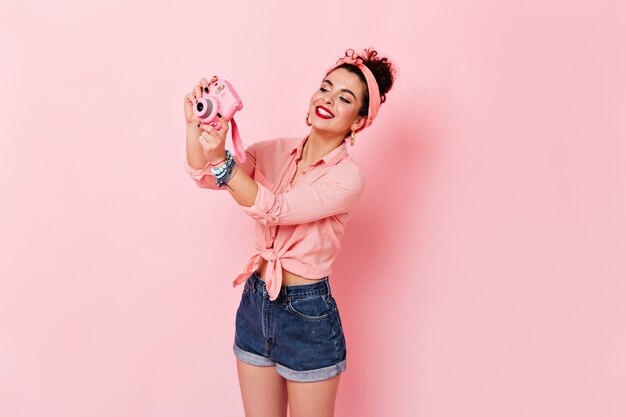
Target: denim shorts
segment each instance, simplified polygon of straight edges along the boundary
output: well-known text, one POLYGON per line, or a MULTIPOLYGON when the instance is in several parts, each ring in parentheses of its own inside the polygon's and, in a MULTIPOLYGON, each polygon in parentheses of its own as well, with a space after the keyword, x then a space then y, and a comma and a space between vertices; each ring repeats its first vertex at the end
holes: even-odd
POLYGON ((283 286, 276 300, 271 301, 264 282, 255 270, 245 282, 236 316, 236 328, 233 349, 236 357, 246 363, 258 366, 275 366, 277 373, 289 380, 300 382, 310 382, 324 380, 335 376, 346 370, 346 344, 338 309, 335 300, 331 294, 328 277, 311 284, 288 286, 283 286))

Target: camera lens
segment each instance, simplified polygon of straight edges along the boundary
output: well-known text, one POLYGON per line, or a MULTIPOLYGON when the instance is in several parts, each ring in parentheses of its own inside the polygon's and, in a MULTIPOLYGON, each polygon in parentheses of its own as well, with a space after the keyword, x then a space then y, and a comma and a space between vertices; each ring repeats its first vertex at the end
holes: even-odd
POLYGON ((206 100, 202 100, 197 102, 196 106, 196 110, 198 114, 202 117, 208 117, 211 113, 213 109, 213 105, 211 101, 210 100, 206 100))
POLYGON ((205 119, 210 117, 214 110, 220 107, 218 104, 213 102, 213 98, 201 98, 197 99, 194 108, 194 113, 200 118, 205 119))

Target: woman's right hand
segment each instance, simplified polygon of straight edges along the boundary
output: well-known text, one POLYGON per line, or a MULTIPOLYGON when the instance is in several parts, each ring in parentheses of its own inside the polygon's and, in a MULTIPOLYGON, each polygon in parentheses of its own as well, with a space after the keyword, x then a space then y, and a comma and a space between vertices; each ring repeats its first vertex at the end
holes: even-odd
POLYGON ((197 126, 200 122, 194 112, 194 108, 197 98, 201 97, 202 91, 206 91, 210 85, 218 80, 218 76, 213 76, 209 82, 205 78, 201 78, 198 84, 195 85, 192 92, 187 94, 184 99, 184 110, 186 122, 188 125, 193 124, 197 126))

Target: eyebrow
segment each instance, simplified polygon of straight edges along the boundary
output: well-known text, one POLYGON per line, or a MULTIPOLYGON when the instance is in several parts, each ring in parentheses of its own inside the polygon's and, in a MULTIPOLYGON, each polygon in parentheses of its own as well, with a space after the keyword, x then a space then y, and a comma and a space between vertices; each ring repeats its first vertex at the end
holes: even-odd
MULTIPOLYGON (((344 88, 339 91, 345 92, 351 94, 354 98, 356 101, 356 96, 351 90, 344 88)), ((334 86, 332 82, 330 80, 326 79, 324 79, 323 82, 325 82, 329 84, 332 88, 334 86)))

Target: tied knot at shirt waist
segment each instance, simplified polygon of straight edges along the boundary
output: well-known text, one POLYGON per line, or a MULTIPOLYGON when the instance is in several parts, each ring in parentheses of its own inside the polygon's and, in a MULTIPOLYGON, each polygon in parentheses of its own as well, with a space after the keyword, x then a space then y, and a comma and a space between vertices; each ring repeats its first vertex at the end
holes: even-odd
POLYGON ((274 248, 266 248, 260 255, 262 258, 270 262, 275 262, 278 258, 275 252, 274 253, 274 248))
POLYGON ((270 247, 262 250, 252 256, 244 268, 244 272, 237 276, 233 282, 233 288, 246 280, 253 271, 257 270, 261 257, 267 261, 264 279, 270 300, 275 300, 278 296, 280 292, 282 281, 282 269, 281 256, 284 255, 283 251, 276 252, 274 247, 270 247))

